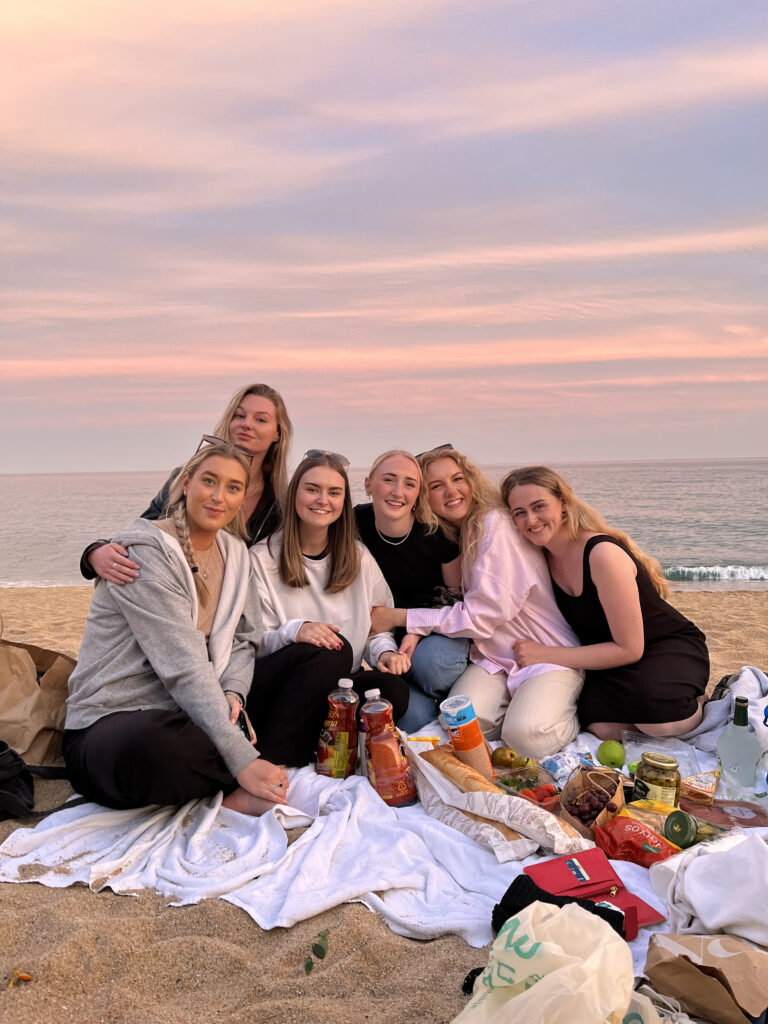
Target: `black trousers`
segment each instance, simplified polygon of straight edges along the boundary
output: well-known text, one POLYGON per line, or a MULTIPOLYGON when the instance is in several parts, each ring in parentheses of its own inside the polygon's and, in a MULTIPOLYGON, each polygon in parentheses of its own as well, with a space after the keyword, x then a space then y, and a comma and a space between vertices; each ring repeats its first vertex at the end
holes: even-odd
MULTIPOLYGON (((65 731, 61 748, 74 789, 101 805, 121 809, 155 804, 176 805, 219 792, 231 792, 237 784, 208 735, 181 710, 148 710, 111 713, 85 729, 65 731)), ((336 688, 339 678, 350 677, 363 703, 365 690, 376 687, 393 703, 395 720, 407 709, 408 689, 401 677, 366 671, 351 674, 352 651, 346 640, 341 650, 333 651, 307 644, 292 644, 256 661, 247 710, 257 734, 257 747, 261 756, 275 763, 301 767, 314 761, 319 734, 328 708, 327 695, 336 688)))

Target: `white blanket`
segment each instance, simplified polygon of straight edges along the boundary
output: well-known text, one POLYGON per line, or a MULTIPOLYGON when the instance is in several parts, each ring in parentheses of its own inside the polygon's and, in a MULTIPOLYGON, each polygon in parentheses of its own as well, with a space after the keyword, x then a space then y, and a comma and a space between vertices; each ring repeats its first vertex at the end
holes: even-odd
MULTIPOLYGON (((477 948, 492 941, 491 912, 509 885, 526 865, 552 853, 546 850, 517 862, 500 863, 491 851, 428 815, 419 804, 397 810, 385 805, 362 777, 337 782, 319 776, 309 767, 292 773, 288 807, 278 807, 257 820, 221 807, 221 796, 192 802, 180 808, 148 808, 116 812, 91 803, 62 810, 43 820, 36 828, 15 830, 0 848, 0 882, 36 881, 56 888, 82 882, 96 891, 106 887, 124 894, 152 888, 179 906, 218 896, 244 909, 262 928, 287 927, 344 902, 360 902, 383 917, 393 932, 422 940, 453 932, 477 948), (306 825, 306 830, 290 846, 286 830, 306 825)), ((666 901, 653 891, 647 870, 624 861, 612 865, 630 890, 663 913, 666 901)), ((641 935, 630 944, 636 973, 642 973, 650 929, 641 929, 641 935)), ((728 720, 727 710, 705 732, 710 742, 728 720)), ((745 684, 760 690, 766 677, 752 668, 745 684)), ((594 751, 599 742, 590 734, 581 734, 572 746, 588 746, 594 751)), ((436 723, 424 730, 433 736, 440 730, 436 723)), ((716 704, 731 707, 732 695, 716 704)), ((653 931, 669 931, 668 921, 653 931)))

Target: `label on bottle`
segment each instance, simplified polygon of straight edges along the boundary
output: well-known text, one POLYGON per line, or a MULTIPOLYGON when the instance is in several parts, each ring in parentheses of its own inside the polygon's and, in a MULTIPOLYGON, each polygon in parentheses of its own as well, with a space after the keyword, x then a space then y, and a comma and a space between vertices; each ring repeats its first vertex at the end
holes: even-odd
POLYGON ((676 786, 669 787, 648 783, 636 776, 635 778, 633 792, 633 800, 652 800, 661 802, 672 806, 676 806, 676 786))

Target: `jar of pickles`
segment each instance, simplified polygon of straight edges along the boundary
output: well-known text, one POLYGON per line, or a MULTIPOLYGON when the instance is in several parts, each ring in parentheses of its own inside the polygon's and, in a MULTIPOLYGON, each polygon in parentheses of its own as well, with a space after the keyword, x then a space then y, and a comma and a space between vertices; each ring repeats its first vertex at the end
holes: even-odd
POLYGON ((676 807, 678 806, 681 777, 677 759, 666 754, 658 752, 644 752, 635 770, 633 800, 655 800, 676 807))

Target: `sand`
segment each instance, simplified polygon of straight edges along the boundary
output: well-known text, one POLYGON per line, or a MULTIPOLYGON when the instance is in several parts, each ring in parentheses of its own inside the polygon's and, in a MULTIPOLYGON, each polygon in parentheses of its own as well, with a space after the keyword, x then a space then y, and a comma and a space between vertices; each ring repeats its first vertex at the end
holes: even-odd
MULTIPOLYGON (((460 988, 468 969, 485 964, 486 951, 472 949, 455 935, 423 943, 395 936, 378 917, 359 905, 344 905, 287 930, 262 931, 244 912, 218 899, 185 908, 167 907, 161 897, 149 892, 133 897, 93 893, 81 886, 55 890, 34 884, 0 884, 0 1024, 52 1024, 71 1019, 81 1024, 170 1024, 220 1022, 231 1024, 314 1024, 319 1021, 434 1024, 451 1020, 466 1004, 460 988), (317 931, 329 929, 329 954, 307 978, 302 966, 317 931), (5 989, 15 969, 28 973, 33 980, 5 989)), ((768 592, 678 592, 670 600, 707 633, 712 661, 711 683, 746 664, 768 666, 768 592)), ((0 610, 4 638, 76 655, 91 594, 91 587, 0 589, 0 610)), ((54 806, 70 792, 67 783, 37 783, 38 807, 54 806)), ((17 823, 0 822, 0 840, 5 838, 17 823)))

